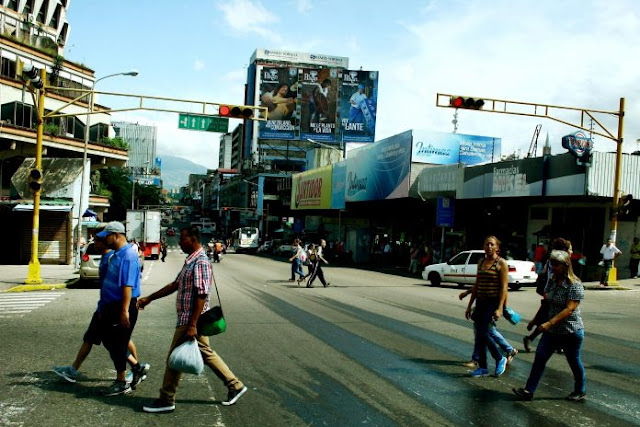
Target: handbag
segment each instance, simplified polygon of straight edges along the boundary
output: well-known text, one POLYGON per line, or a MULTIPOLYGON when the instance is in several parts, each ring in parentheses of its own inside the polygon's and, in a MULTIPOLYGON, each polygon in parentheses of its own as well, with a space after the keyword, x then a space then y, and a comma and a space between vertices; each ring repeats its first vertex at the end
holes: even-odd
POLYGON ((208 336, 216 335, 222 333, 226 330, 227 325, 222 311, 221 302, 218 291, 215 276, 212 276, 219 304, 203 313, 198 318, 197 326, 198 334, 208 336))
POLYGON ((514 325, 518 324, 521 319, 521 317, 517 312, 512 309, 508 307, 504 307, 503 311, 503 315, 507 321, 514 325))

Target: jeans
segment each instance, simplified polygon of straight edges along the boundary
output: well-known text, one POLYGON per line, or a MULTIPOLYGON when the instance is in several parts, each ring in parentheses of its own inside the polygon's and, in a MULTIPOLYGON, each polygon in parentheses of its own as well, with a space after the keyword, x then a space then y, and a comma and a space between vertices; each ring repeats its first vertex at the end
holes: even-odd
POLYGON ((493 358, 497 361, 501 360, 503 356, 498 349, 495 342, 489 338, 489 326, 492 320, 492 317, 499 304, 497 299, 489 300, 477 300, 474 314, 474 318, 476 333, 474 349, 474 354, 478 355, 478 364, 480 368, 487 369, 487 361, 486 350, 488 348, 493 358))
POLYGON ((291 265, 291 280, 295 280, 295 274, 299 274, 300 278, 304 278, 305 274, 302 267, 302 263, 299 258, 295 258, 291 265))
POLYGON ((612 266, 612 260, 603 260, 604 263, 602 277, 601 275, 600 283, 603 284, 608 285, 609 273, 612 266))
MULTIPOLYGON (((494 345, 498 350, 498 351, 502 350, 508 356, 514 349, 502 335, 495 326, 490 325, 488 335, 489 346, 494 345)), ((472 356, 472 360, 478 362, 479 357, 474 348, 474 352, 472 356)), ((474 324, 474 333, 476 328, 474 324)))
POLYGON ((533 366, 525 387, 529 392, 534 393, 543 374, 547 362, 557 348, 563 348, 567 360, 574 376, 574 393, 586 393, 586 373, 580 356, 582 344, 584 340, 584 328, 571 334, 556 334, 548 332, 544 332, 537 348, 533 366))
MULTIPOLYGON (((210 346, 208 336, 197 335, 198 346, 202 355, 204 364, 210 368, 219 379, 223 381, 224 385, 230 390, 240 390, 245 386, 232 372, 226 364, 210 346)), ((178 346, 186 341, 186 332, 189 325, 183 325, 176 328, 167 359, 167 364, 164 375, 163 384, 160 393, 160 399, 166 403, 174 404, 178 386, 183 373, 170 369, 168 365, 168 359, 174 349, 178 346)))

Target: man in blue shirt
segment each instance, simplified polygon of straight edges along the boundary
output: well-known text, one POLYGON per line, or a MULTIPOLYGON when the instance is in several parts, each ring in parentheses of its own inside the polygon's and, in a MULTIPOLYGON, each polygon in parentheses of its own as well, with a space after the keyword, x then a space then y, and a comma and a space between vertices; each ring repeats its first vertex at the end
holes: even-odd
POLYGON ((127 242, 124 225, 116 220, 107 224, 104 230, 96 235, 105 240, 105 245, 114 251, 109 260, 100 293, 100 300, 98 304, 98 311, 102 314, 103 343, 112 358, 117 374, 117 379, 107 391, 106 396, 112 396, 131 392, 131 386, 125 381, 127 354, 127 346, 137 319, 136 301, 140 294, 140 266, 137 254, 127 242))

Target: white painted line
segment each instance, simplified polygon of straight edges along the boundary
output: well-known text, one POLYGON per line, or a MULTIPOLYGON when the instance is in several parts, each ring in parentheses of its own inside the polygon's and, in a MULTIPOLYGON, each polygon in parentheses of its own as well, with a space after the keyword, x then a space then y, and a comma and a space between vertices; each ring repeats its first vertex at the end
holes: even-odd
POLYGON ((0 310, 15 307, 36 308, 42 307, 46 305, 47 304, 15 304, 17 303, 6 304, 0 303, 0 310))

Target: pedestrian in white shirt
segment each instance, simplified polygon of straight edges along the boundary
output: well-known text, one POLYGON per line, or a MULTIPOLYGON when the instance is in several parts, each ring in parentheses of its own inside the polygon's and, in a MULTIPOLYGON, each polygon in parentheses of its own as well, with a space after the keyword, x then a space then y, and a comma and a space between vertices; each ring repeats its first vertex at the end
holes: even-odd
POLYGON ((613 239, 608 239, 605 245, 602 246, 600 253, 603 258, 603 272, 600 281, 600 287, 604 288, 608 286, 609 272, 612 266, 613 261, 622 254, 621 250, 616 247, 612 240, 613 239))

